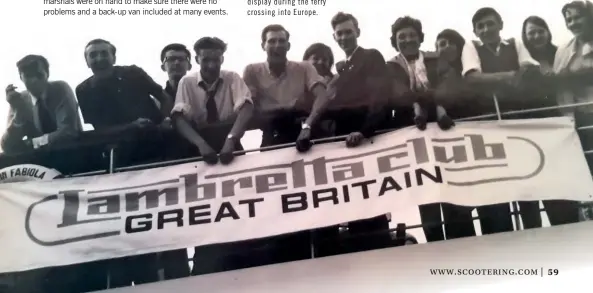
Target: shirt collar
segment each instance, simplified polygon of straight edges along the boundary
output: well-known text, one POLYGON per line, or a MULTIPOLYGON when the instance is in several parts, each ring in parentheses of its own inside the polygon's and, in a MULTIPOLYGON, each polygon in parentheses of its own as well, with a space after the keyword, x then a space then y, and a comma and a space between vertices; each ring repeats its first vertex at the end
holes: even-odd
POLYGON ((110 80, 114 77, 117 77, 118 80, 122 80, 123 79, 121 76, 121 71, 122 67, 120 66, 113 66, 113 70, 111 74, 112 75, 107 76, 104 78, 100 78, 100 79, 93 75, 91 78, 91 86, 94 87, 98 86, 99 84, 105 80, 110 80))
MULTIPOLYGON (((499 44, 498 44, 496 48, 496 52, 498 52, 500 50, 501 46, 506 46, 510 44, 509 41, 501 38, 501 40, 499 44)), ((485 45, 482 41, 478 39, 477 42, 478 46, 482 47, 483 46, 485 45)))
POLYGON ((197 77, 198 85, 202 85, 201 84, 208 90, 206 91, 212 91, 216 89, 218 84, 220 83, 222 79, 220 75, 222 75, 222 71, 221 71, 219 76, 212 84, 208 84, 203 78, 201 72, 198 72, 197 77))
POLYGON ((345 61, 351 61, 352 58, 358 50, 359 50, 360 46, 357 46, 353 51, 351 55, 345 59, 347 60, 345 61))
POLYGON ((34 106, 38 104, 39 99, 41 99, 45 98, 47 90, 47 87, 40 96, 36 96, 32 94, 33 93, 27 91, 27 92, 31 99, 31 101, 34 106))
MULTIPOLYGON (((265 69, 268 75, 275 76, 271 71, 269 62, 267 60, 265 63, 265 69)), ((282 76, 287 73, 285 72, 287 71, 290 64, 290 63, 287 59, 285 66, 285 71, 280 75, 282 76)))
POLYGON ((168 79, 165 84, 166 85, 165 88, 165 92, 169 94, 173 94, 173 98, 175 98, 176 91, 177 90, 173 88, 173 87, 169 81, 168 79))

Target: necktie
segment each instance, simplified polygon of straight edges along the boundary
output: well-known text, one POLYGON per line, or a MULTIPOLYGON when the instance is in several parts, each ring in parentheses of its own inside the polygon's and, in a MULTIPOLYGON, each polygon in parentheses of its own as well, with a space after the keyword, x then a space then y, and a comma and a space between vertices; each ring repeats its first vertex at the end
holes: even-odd
POLYGON ((205 91, 207 96, 206 105, 207 115, 207 119, 206 119, 208 123, 214 123, 219 121, 219 117, 218 112, 215 96, 220 85, 220 82, 217 81, 215 86, 208 87, 205 83, 200 83, 200 84, 205 91))
POLYGON ((45 104, 43 100, 38 100, 37 103, 40 127, 40 129, 43 134, 50 133, 56 130, 56 126, 45 104))

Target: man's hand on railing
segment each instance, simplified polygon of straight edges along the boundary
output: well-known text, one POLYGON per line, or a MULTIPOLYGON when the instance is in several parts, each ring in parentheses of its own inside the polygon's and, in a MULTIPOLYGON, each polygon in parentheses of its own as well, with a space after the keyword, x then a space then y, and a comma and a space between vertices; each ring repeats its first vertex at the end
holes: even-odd
POLYGON ((170 117, 166 117, 162 122, 162 123, 158 125, 159 130, 168 131, 173 129, 173 126, 172 121, 170 117))
POLYGON ((204 161, 205 162, 210 165, 213 165, 218 163, 218 155, 208 144, 204 143, 204 144, 197 145, 197 146, 204 161))
POLYGON ((226 140, 221 151, 219 155, 220 161, 223 164, 228 164, 232 162, 234 158, 234 154, 233 153, 236 149, 235 150, 236 143, 235 139, 238 139, 231 135, 226 139, 226 140))
POLYGON ((346 146, 349 147, 355 147, 361 144, 364 140, 365 139, 364 135, 360 132, 353 132, 349 134, 346 139, 346 146))
POLYGON ((296 149, 300 152, 302 153, 307 151, 311 148, 312 144, 311 139, 311 130, 309 126, 308 127, 304 127, 301 131, 296 141, 296 149))

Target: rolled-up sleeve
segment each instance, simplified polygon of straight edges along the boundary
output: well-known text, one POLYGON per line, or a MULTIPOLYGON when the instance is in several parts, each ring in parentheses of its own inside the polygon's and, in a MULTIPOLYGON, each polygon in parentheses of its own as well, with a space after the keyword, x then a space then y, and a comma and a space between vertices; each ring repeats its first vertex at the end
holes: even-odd
POLYGON ((464 45, 461 58, 463 70, 462 71, 462 76, 466 76, 469 72, 476 71, 481 72, 481 64, 479 56, 477 51, 473 42, 469 41, 464 45))
POLYGON ((178 88, 176 93, 174 106, 171 112, 171 116, 174 116, 176 114, 182 114, 186 119, 191 119, 193 115, 193 110, 190 103, 191 93, 191 85, 189 80, 190 76, 185 76, 179 81, 178 88))
POLYGON ((234 72, 230 73, 231 85, 231 93, 233 101, 233 111, 238 112, 245 103, 249 103, 253 104, 252 97, 252 93, 250 89, 240 75, 234 72))
POLYGON ((311 91, 315 86, 319 84, 325 87, 326 86, 325 81, 325 79, 320 75, 312 64, 308 62, 305 61, 301 63, 305 71, 305 80, 307 89, 311 91))

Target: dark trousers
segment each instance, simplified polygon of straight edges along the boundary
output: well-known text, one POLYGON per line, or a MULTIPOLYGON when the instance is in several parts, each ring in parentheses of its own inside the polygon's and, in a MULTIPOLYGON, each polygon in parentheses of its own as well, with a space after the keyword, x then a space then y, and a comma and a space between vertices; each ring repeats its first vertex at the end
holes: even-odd
MULTIPOLYGON (((546 213, 552 226, 579 222, 579 203, 575 201, 565 200, 544 200, 543 203, 546 213)), ((542 219, 539 205, 539 201, 521 201, 519 204, 520 213, 524 229, 538 228, 542 227, 542 219)))
POLYGON ((437 203, 419 205, 420 214, 424 232, 427 240, 427 242, 439 241, 443 240, 474 236, 476 235, 471 213, 473 207, 460 206, 447 203, 441 204, 437 203), (441 222, 441 209, 442 207, 443 220, 445 223, 445 233, 443 233, 441 222))
POLYGON ((173 279, 182 278, 190 276, 190 270, 188 257, 186 249, 175 250, 167 251, 159 253, 159 266, 163 271, 165 280, 169 280, 173 279))
MULTIPOLYGON (((386 214, 368 219, 355 221, 348 223, 348 229, 353 238, 349 239, 348 243, 346 244, 348 252, 356 252, 384 248, 392 246, 392 242, 391 235, 389 231, 389 222, 386 214), (363 234, 373 233, 368 236, 363 234)), ((326 116, 335 122, 335 135, 339 136, 351 134, 349 133, 360 131, 369 118, 367 115, 367 108, 356 108, 354 109, 344 109, 336 111, 329 111, 326 116)), ((373 117, 377 123, 376 128, 380 128, 388 123, 388 118, 390 113, 385 113, 376 114, 385 117, 373 117)))
MULTIPOLYGON (((339 254, 338 243, 338 226, 333 226, 309 231, 301 231, 267 238, 272 247, 270 263, 278 263, 307 259, 313 256, 318 257, 339 254), (314 242, 313 247, 310 246, 314 242)), ((297 111, 288 111, 278 114, 269 121, 262 125, 262 140, 261 147, 265 147, 284 144, 293 143, 296 141, 302 129, 300 122, 305 120, 309 113, 297 111)), ((314 139, 327 136, 327 134, 316 125, 313 125, 311 132, 311 138, 314 139)))

